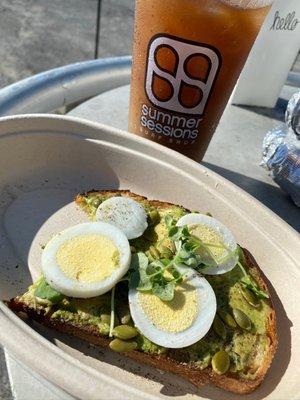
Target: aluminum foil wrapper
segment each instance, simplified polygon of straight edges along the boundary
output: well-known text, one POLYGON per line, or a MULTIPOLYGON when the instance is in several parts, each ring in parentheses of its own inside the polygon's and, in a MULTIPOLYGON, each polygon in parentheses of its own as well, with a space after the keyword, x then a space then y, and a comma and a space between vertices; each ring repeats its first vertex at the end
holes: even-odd
POLYGON ((298 137, 300 140, 300 91, 292 96, 288 104, 285 116, 285 120, 286 122, 287 128, 292 129, 292 130, 298 137))
POLYGON ((289 102, 286 113, 286 124, 282 126, 269 131, 266 135, 263 142, 263 155, 261 165, 265 167, 270 173, 270 175, 281 188, 290 195, 296 205, 300 208, 300 92, 294 95, 289 102))

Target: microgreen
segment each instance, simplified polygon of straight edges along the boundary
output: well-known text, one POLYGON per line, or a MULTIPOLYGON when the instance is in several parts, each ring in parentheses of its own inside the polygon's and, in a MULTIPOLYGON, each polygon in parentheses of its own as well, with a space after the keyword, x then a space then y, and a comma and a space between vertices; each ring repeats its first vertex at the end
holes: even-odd
POLYGON ((170 216, 165 216, 165 222, 169 238, 175 243, 176 252, 172 259, 162 259, 156 260, 150 263, 145 253, 138 253, 133 255, 130 268, 130 286, 135 288, 140 291, 150 291, 164 301, 171 301, 174 297, 174 292, 177 284, 182 282, 184 278, 184 274, 180 273, 176 266, 197 269, 195 270, 200 271, 208 266, 216 266, 217 262, 214 258, 209 248, 209 244, 204 243, 199 239, 191 235, 187 226, 177 227, 174 219, 170 216))
POLYGON ((237 265, 238 265, 241 270, 243 274, 243 278, 241 280, 242 283, 244 287, 245 287, 251 291, 259 298, 264 299, 269 298, 269 297, 268 293, 260 289, 255 282, 247 273, 241 262, 238 261, 237 265))
POLYGON ((113 336, 112 332, 114 328, 115 320, 115 290, 116 286, 112 288, 111 293, 111 313, 110 324, 109 337, 111 337, 113 336))
MULTIPOLYGON (((176 285, 184 280, 185 274, 180 273, 177 266, 196 269, 199 272, 204 269, 211 266, 215 267, 219 264, 225 262, 236 254, 236 252, 241 252, 239 247, 234 251, 224 244, 205 243, 190 233, 187 226, 178 227, 174 219, 169 215, 165 217, 165 222, 169 238, 175 243, 176 252, 171 260, 164 258, 150 262, 146 254, 141 252, 133 255, 129 272, 129 277, 130 287, 133 287, 142 292, 150 291, 164 301, 171 301, 174 297, 176 285), (220 260, 216 260, 213 255, 210 248, 223 248, 228 253, 220 260)), ((243 273, 242 284, 261 298, 267 298, 268 294, 257 287, 252 278, 246 272, 241 263, 238 263, 243 273)))
MULTIPOLYGON (((214 266, 215 268, 218 264, 210 250, 210 243, 205 243, 198 238, 197 238, 190 233, 187 226, 177 227, 174 220, 170 217, 166 217, 166 225, 168 230, 168 234, 171 240, 174 241, 176 249, 178 250, 178 263, 197 269, 203 269, 203 267, 214 266)), ((221 246, 225 249, 228 250, 225 246, 221 246)))
POLYGON ((136 287, 138 290, 143 291, 152 290, 152 284, 150 280, 149 276, 147 272, 147 268, 149 264, 148 258, 144 253, 140 252, 132 255, 131 263, 130 268, 130 287, 136 287))
POLYGON ((161 300, 166 301, 171 301, 174 297, 175 283, 171 281, 171 282, 163 282, 154 283, 152 289, 153 294, 159 297, 161 300))
POLYGON ((150 291, 164 301, 171 301, 174 297, 174 292, 176 285, 176 283, 182 280, 182 275, 173 266, 176 260, 176 256, 171 260, 166 259, 158 260, 149 263, 147 256, 143 253, 138 253, 133 255, 130 268, 131 273, 130 276, 130 287, 133 287, 142 292, 146 291, 150 291))

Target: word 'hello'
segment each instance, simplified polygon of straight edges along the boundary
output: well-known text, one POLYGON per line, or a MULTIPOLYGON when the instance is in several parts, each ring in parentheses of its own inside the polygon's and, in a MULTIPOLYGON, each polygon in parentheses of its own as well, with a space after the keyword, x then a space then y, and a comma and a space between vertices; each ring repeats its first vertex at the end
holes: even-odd
POLYGON ((280 11, 276 11, 274 16, 274 20, 270 30, 285 30, 294 31, 298 25, 299 21, 296 17, 296 15, 295 11, 288 13, 286 17, 280 17, 279 12, 280 11))

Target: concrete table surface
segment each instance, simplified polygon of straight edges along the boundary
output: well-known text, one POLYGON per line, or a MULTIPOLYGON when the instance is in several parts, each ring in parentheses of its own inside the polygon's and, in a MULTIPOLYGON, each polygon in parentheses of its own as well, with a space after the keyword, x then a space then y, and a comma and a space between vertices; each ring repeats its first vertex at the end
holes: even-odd
MULTIPOLYGON (((297 230, 300 231, 300 209, 296 207, 289 197, 285 195, 264 169, 259 166, 262 150, 262 141, 266 132, 276 126, 282 124, 285 109, 286 101, 296 89, 291 87, 285 87, 282 93, 277 110, 269 110, 252 107, 241 107, 228 104, 223 116, 202 163, 206 166, 234 183, 252 195, 277 214, 297 230)), ((124 86, 119 88, 106 92, 83 103, 71 111, 69 115, 107 124, 126 130, 128 121, 129 86, 124 86)))
POLYGON ((6 352, 6 362, 14 400, 76 400, 64 391, 43 378, 22 364, 17 360, 6 352))

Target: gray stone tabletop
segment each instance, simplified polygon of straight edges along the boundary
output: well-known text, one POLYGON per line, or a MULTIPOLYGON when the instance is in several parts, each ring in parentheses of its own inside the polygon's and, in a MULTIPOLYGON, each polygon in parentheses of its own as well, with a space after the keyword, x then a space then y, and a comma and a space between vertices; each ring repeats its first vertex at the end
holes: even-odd
POLYGON ((3 350, 0 346, 0 399, 10 400, 12 398, 11 395, 10 384, 6 369, 5 355, 3 350))

